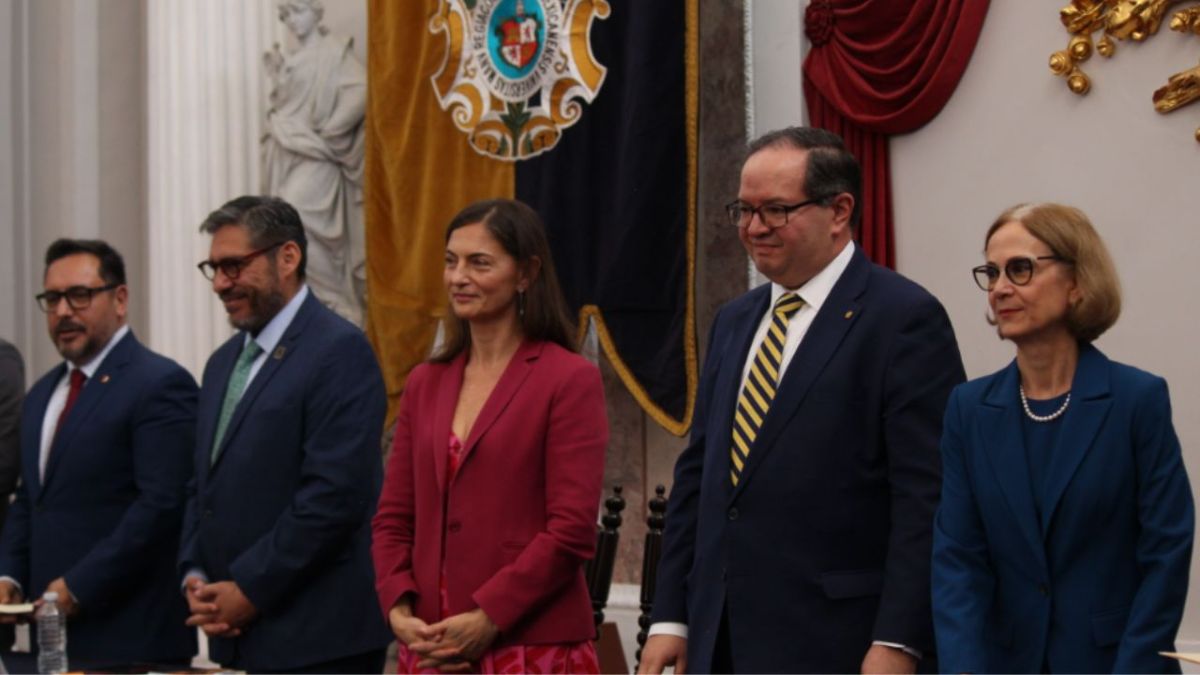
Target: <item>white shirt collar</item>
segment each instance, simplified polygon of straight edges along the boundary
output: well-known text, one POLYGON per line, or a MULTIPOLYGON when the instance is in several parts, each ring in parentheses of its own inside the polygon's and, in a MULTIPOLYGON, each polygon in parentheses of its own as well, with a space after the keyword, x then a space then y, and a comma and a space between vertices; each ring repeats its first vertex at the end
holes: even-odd
POLYGON ((130 332, 130 328, 128 324, 123 324, 113 335, 106 344, 104 348, 85 364, 81 366, 77 366, 69 361, 66 362, 68 367, 67 374, 78 368, 90 380, 110 352, 123 337, 130 332))
POLYGON ((306 284, 302 284, 300 289, 293 297, 268 323, 256 336, 252 337, 246 332, 244 345, 253 340, 258 344, 264 354, 270 354, 278 344, 306 298, 309 292, 306 284))
POLYGON ((815 311, 819 311, 821 307, 853 258, 856 244, 851 240, 836 257, 819 272, 798 289, 789 289, 777 283, 771 282, 771 307, 786 292, 796 292, 807 305, 815 311))

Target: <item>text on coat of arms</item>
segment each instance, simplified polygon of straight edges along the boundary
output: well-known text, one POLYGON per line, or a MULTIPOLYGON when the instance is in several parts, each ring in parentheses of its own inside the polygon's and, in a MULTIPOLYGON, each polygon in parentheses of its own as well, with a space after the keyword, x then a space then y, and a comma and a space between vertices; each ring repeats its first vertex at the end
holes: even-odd
POLYGON ((593 102, 605 78, 606 69, 596 61, 591 49, 590 32, 594 18, 605 19, 611 11, 606 0, 442 0, 429 25, 431 32, 446 36, 445 60, 431 79, 440 107, 449 111, 456 126, 467 134, 471 146, 481 154, 508 161, 524 160, 551 149, 560 139, 563 130, 581 119, 583 103, 593 102))

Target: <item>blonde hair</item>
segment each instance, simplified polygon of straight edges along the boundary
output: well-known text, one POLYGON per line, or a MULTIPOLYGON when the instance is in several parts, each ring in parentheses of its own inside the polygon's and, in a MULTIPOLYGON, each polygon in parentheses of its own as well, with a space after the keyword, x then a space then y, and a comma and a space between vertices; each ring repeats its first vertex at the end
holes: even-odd
MULTIPOLYGON (((1036 238, 1046 244, 1055 255, 1072 265, 1076 285, 1080 293, 1080 300, 1069 307, 1066 317, 1068 331, 1080 342, 1091 343, 1116 323, 1121 311, 1121 289, 1115 267, 1105 244, 1085 214, 1077 208, 1053 203, 1017 204, 1000 214, 986 233, 984 248, 1000 227, 1011 222, 1020 223, 1036 238)), ((995 324, 994 318, 989 317, 989 323, 995 324)))

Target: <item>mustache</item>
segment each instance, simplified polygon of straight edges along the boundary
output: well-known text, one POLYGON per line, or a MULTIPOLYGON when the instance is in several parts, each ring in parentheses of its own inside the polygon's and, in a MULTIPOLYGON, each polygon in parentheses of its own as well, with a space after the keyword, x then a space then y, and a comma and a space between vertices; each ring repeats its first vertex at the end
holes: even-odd
POLYGON ((241 298, 247 296, 244 292, 235 288, 231 288, 219 292, 218 295, 223 302, 231 299, 241 298))
POLYGON ((85 327, 78 323, 68 320, 64 320, 59 323, 55 329, 55 334, 60 334, 64 332, 72 330, 85 331, 85 327))

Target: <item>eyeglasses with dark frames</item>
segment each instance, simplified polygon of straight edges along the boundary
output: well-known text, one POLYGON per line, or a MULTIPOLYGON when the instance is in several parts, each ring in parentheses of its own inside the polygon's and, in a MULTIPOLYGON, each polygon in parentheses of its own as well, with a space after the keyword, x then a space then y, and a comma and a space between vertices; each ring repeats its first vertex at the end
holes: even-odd
MULTIPOLYGON (((1024 257, 1015 257, 1008 260, 1003 267, 1003 272, 1013 285, 1024 286, 1031 282, 1036 266, 1037 261, 1048 260, 1069 263, 1065 258, 1057 255, 1046 255, 1048 256, 1024 257)), ((992 262, 972 269, 973 276, 978 286, 985 291, 993 290, 1001 275, 1001 268, 992 262)))
POLYGON ((40 308, 47 313, 54 311, 58 307, 60 302, 65 298, 70 308, 77 311, 88 308, 92 301, 93 296, 99 293, 115 289, 122 284, 116 283, 111 283, 106 285, 95 287, 74 286, 62 291, 46 291, 35 296, 40 308))
POLYGON ((256 258, 282 245, 287 242, 279 242, 267 247, 253 251, 243 256, 226 258, 215 261, 208 260, 198 263, 197 267, 207 280, 215 280, 217 270, 219 270, 231 281, 236 280, 244 269, 256 258))
POLYGON ((829 196, 822 196, 808 199, 798 203, 789 205, 769 203, 757 207, 753 207, 739 200, 735 200, 725 206, 731 226, 742 228, 750 226, 753 216, 757 213, 762 223, 770 229, 777 229, 786 225, 789 219, 790 213, 803 207, 814 204, 819 204, 827 200, 829 196))

